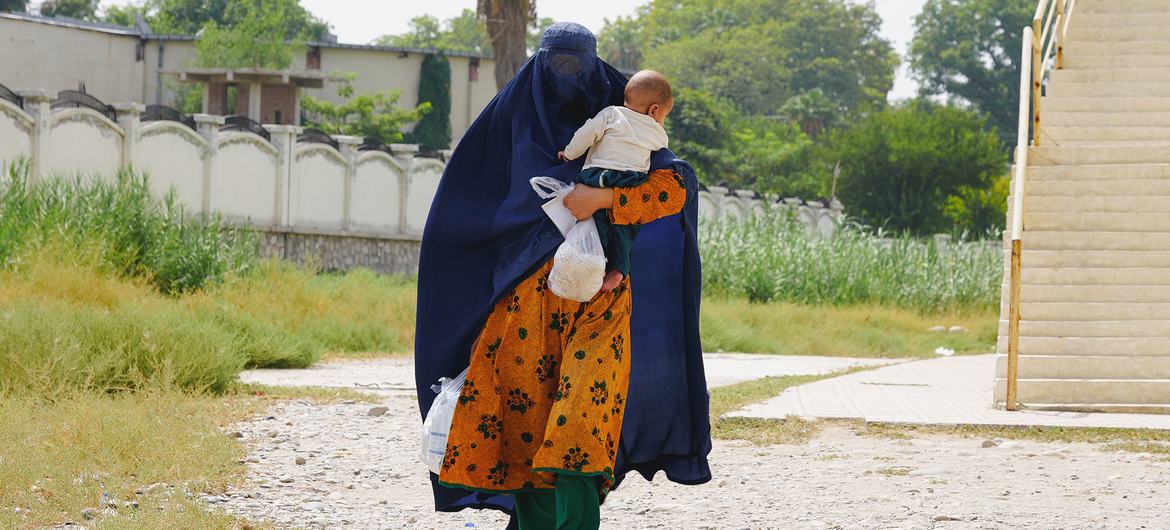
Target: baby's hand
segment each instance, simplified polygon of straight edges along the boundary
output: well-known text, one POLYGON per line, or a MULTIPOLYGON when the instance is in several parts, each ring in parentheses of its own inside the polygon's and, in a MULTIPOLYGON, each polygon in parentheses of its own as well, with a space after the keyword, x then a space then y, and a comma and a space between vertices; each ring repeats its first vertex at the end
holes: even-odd
POLYGON ((623 273, 617 270, 611 270, 606 275, 600 290, 606 292, 610 292, 618 286, 624 277, 623 273))
POLYGON ((557 159, 562 162, 568 162, 569 160, 566 156, 564 151, 562 150, 563 151, 558 151, 557 155, 557 159))

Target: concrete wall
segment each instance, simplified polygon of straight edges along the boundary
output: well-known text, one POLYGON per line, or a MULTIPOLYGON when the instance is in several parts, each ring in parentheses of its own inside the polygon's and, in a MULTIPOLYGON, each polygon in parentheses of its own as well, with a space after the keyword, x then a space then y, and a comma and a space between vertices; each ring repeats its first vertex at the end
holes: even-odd
MULTIPOLYGON (((124 167, 147 172, 152 189, 160 196, 172 190, 190 212, 221 215, 234 225, 260 230, 264 254, 313 261, 330 270, 361 266, 387 272, 413 272, 417 264, 418 243, 445 165, 437 159, 416 157, 418 146, 399 144, 390 147, 392 152, 358 151, 361 138, 337 136, 338 149, 326 144, 298 142, 299 126, 266 125, 270 139, 249 132, 221 131, 222 116, 196 115, 197 131, 177 122, 141 122, 142 104, 117 104, 118 123, 90 109, 50 109, 52 95, 44 91, 24 93, 25 109, 0 99, 0 164, 23 158, 31 163, 32 179, 71 178, 77 174, 107 179, 124 167)), ((831 237, 843 217, 840 203, 806 202, 796 198, 759 197, 747 191, 713 187, 699 192, 698 200, 701 219, 740 218, 778 208, 792 208, 814 236, 831 237)))
MULTIPOLYGON (((172 76, 160 75, 159 71, 176 70, 195 65, 196 53, 193 39, 185 37, 140 36, 131 29, 87 29, 81 26, 4 14, 0 16, 0 83, 14 90, 35 88, 56 91, 75 88, 83 81, 88 92, 105 101, 176 104, 175 81, 172 76)), ((423 53, 386 48, 335 46, 320 47, 320 70, 325 73, 356 72, 355 93, 385 90, 400 90, 399 106, 412 109, 418 102, 418 86, 423 53)), ((467 128, 496 93, 492 59, 451 56, 452 81, 450 117, 454 143, 460 139, 467 128), (471 81, 472 61, 479 63, 477 80, 471 81)), ((335 102, 339 101, 334 83, 320 89, 305 89, 305 94, 335 102)), ((306 70, 306 53, 295 53, 290 69, 306 70)), ((267 110, 263 119, 271 121, 271 108, 267 110)), ((291 124, 293 116, 283 119, 291 124)))

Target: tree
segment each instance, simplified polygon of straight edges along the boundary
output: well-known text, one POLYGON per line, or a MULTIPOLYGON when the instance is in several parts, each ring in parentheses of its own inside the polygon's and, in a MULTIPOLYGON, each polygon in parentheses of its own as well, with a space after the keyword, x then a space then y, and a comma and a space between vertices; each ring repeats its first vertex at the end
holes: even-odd
POLYGON ((477 0, 477 13, 486 23, 495 63, 495 78, 498 89, 502 89, 517 73, 527 58, 526 44, 530 22, 536 19, 535 0, 477 0))
POLYGON ((1019 60, 1022 48, 1022 29, 1031 24, 1035 0, 928 0, 915 20, 916 33, 910 47, 909 59, 912 71, 918 81, 922 95, 947 95, 957 102, 966 103, 990 115, 992 123, 1008 138, 1013 138, 1017 129, 1020 68, 1019 60))
POLYGON ((403 109, 397 106, 397 101, 401 93, 397 90, 366 93, 355 96, 352 86, 352 76, 338 88, 338 95, 346 101, 340 105, 308 96, 302 97, 302 108, 306 116, 305 126, 320 129, 330 134, 350 135, 363 137, 372 142, 385 144, 402 141, 404 136, 401 130, 404 125, 417 121, 431 110, 431 103, 420 103, 415 109, 403 109))
POLYGON ((772 115, 792 96, 820 88, 829 99, 837 103, 844 115, 855 116, 884 107, 886 96, 892 86, 898 59, 889 42, 880 37, 881 20, 872 3, 856 3, 845 0, 654 0, 643 17, 644 66, 665 72, 676 84, 704 90, 733 103, 742 113, 758 115, 772 115))
POLYGON ((828 127, 836 121, 838 109, 837 105, 824 95, 823 91, 818 88, 791 97, 781 108, 781 113, 797 124, 804 133, 815 139, 828 127))
POLYGON ((627 71, 636 71, 640 69, 643 62, 642 17, 646 10, 644 6, 638 14, 630 17, 619 16, 612 20, 606 18, 604 26, 598 35, 598 53, 607 62, 620 70, 627 71))
POLYGON ((419 121, 412 133, 412 142, 419 143, 426 150, 449 149, 452 139, 452 132, 450 122, 451 94, 451 67, 446 57, 438 54, 424 56, 420 71, 419 94, 419 102, 430 104, 430 110, 419 121))
POLYGON ((0 0, 0 12, 24 12, 27 8, 27 0, 0 0))
POLYGON ((922 234, 951 230, 951 224, 944 212, 950 197, 961 197, 966 190, 986 190, 1007 170, 1007 155, 995 131, 987 127, 987 120, 974 111, 915 102, 909 105, 869 115, 852 128, 830 132, 823 160, 841 162, 841 178, 837 192, 850 213, 870 224, 922 234))
POLYGON ((61 16, 84 20, 96 20, 96 14, 99 2, 98 0, 52 0, 44 2, 40 9, 40 14, 45 16, 52 17, 61 16))
POLYGON ((101 17, 103 22, 125 26, 134 26, 137 22, 137 17, 141 15, 145 18, 148 14, 145 6, 139 5, 128 4, 122 6, 116 5, 107 7, 101 17))
POLYGON ((691 164, 705 183, 720 183, 733 179, 727 148, 731 138, 733 109, 730 105, 709 93, 683 87, 675 92, 675 108, 665 123, 670 139, 670 147, 678 156, 691 164))
POLYGON ((305 42, 313 38, 314 26, 305 19, 307 13, 300 5, 298 0, 245 0, 231 3, 223 13, 223 17, 232 22, 221 24, 213 20, 206 23, 196 44, 199 65, 209 67, 226 67, 230 68, 251 67, 282 69, 289 67, 294 53, 304 48, 305 42))
POLYGON ((231 28, 243 21, 251 12, 277 12, 286 26, 283 32, 286 39, 295 40, 323 40, 329 30, 328 23, 312 15, 295 0, 146 0, 140 5, 112 6, 107 9, 107 18, 124 16, 120 12, 133 11, 141 12, 156 34, 193 35, 200 31, 210 22, 214 22, 222 28, 231 28))
POLYGON ((459 16, 448 19, 443 23, 431 15, 423 15, 412 18, 409 24, 410 29, 407 33, 396 35, 385 35, 374 40, 375 45, 411 48, 431 49, 477 53, 483 53, 488 40, 485 23, 479 18, 474 10, 464 9, 459 16))

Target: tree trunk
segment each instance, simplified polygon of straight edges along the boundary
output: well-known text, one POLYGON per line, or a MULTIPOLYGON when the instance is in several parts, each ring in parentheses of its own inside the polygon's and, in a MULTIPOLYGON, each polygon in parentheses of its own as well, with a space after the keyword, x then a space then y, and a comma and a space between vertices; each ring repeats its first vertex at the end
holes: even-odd
POLYGON ((498 89, 502 89, 515 75, 523 65, 527 58, 526 41, 527 29, 535 14, 535 0, 478 0, 478 15, 485 19, 493 51, 495 64, 495 78, 498 89))

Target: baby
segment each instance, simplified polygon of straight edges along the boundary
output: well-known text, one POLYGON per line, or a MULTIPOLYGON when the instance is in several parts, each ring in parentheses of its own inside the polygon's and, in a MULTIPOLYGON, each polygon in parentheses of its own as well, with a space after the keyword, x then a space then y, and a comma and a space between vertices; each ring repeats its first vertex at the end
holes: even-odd
MULTIPOLYGON (((577 159, 588 151, 583 170, 577 175, 576 182, 595 187, 633 187, 647 182, 651 153, 667 147, 668 139, 663 124, 674 103, 670 84, 663 75, 654 71, 642 70, 629 79, 624 92, 624 105, 607 107, 585 123, 574 135, 568 146, 558 153, 558 159, 565 161, 577 159)), ((607 272, 601 289, 608 292, 613 290, 629 272, 631 247, 639 227, 632 225, 614 225, 609 223, 609 211, 599 211, 593 215, 607 259, 607 272)))

